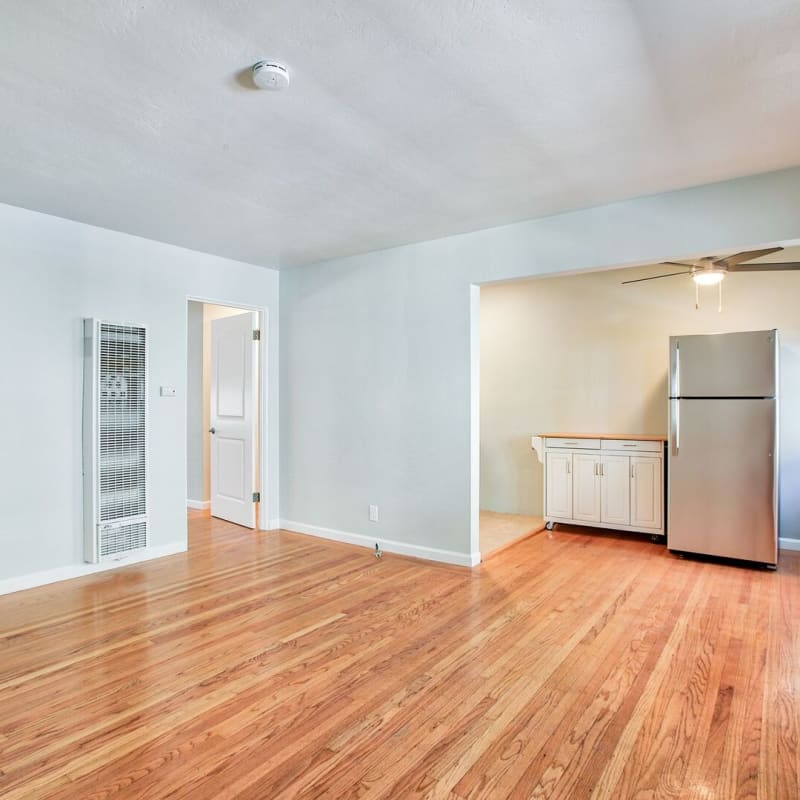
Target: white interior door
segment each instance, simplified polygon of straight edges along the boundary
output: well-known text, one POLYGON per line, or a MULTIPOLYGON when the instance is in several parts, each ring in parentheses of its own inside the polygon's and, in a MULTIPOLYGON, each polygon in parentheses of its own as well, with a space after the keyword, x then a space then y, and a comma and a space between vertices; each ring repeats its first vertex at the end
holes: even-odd
POLYGON ((254 398, 257 370, 256 348, 252 332, 257 326, 255 312, 248 312, 211 321, 210 471, 211 515, 251 528, 256 527, 255 504, 253 498, 256 474, 255 463, 256 404, 254 398))

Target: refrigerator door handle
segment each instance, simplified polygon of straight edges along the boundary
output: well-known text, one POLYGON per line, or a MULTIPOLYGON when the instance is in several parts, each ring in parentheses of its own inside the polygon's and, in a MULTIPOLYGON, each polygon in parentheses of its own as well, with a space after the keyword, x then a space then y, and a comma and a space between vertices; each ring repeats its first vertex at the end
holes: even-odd
POLYGON ((672 399, 670 413, 670 439, 672 447, 672 456, 679 456, 680 432, 680 401, 677 399, 672 399))
POLYGON ((680 353, 679 340, 675 338, 671 341, 670 352, 669 397, 680 397, 680 353))

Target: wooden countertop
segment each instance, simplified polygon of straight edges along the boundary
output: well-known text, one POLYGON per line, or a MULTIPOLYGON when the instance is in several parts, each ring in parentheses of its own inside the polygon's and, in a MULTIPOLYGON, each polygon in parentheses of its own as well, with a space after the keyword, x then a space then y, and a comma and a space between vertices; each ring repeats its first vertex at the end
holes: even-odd
POLYGON ((564 432, 548 432, 537 434, 537 435, 544 438, 596 439, 607 440, 629 440, 652 441, 667 441, 667 436, 663 435, 638 434, 620 433, 586 433, 564 432))

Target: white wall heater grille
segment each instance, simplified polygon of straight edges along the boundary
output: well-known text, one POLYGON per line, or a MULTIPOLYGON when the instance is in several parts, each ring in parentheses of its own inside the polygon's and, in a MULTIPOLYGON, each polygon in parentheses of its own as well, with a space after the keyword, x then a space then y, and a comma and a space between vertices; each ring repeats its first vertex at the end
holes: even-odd
POLYGON ((147 423, 147 331, 145 327, 112 323, 88 318, 85 322, 84 384, 84 504, 85 560, 92 563, 121 556, 148 546, 147 423))

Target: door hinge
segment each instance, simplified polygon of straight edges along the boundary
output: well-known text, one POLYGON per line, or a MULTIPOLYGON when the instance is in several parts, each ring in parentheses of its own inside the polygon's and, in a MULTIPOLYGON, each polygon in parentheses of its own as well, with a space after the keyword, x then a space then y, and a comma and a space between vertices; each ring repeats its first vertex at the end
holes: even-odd
POLYGON ((260 341, 261 339, 261 333, 260 329, 254 329, 252 339, 253 337, 253 341, 260 341))
POLYGON ((260 502, 261 500, 260 492, 253 492, 252 495, 252 502, 260 502))

